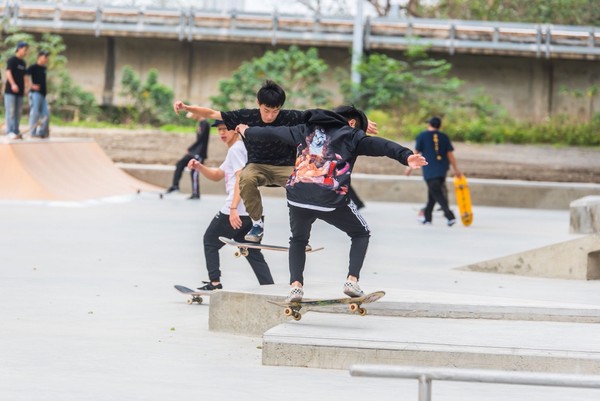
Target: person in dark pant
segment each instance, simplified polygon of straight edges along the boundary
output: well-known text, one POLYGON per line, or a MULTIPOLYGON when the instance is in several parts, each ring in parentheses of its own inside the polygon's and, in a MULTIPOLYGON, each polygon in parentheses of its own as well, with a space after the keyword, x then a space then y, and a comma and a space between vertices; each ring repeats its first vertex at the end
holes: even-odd
MULTIPOLYGON (((207 178, 214 181, 225 180, 227 197, 224 205, 211 222, 204 235, 204 250, 206 265, 209 275, 209 280, 198 290, 213 290, 222 289, 219 251, 225 244, 218 239, 219 236, 230 238, 240 242, 244 242, 244 235, 252 227, 252 222, 245 209, 239 193, 239 174, 247 162, 247 151, 234 130, 228 130, 224 122, 217 119, 213 125, 217 127, 220 139, 229 146, 225 161, 217 168, 207 167, 197 160, 192 158, 188 163, 188 167, 203 174, 207 178)), ((258 280, 259 284, 265 285, 274 283, 270 270, 261 251, 257 249, 249 249, 246 257, 258 280)))
POLYGON ((26 63, 24 60, 27 54, 29 47, 26 42, 20 41, 16 47, 15 55, 9 58, 7 62, 5 91, 4 97, 6 132, 8 139, 22 139, 19 128, 19 124, 23 105, 23 99, 25 92, 25 85, 26 63))
MULTIPOLYGON (((202 163, 206 160, 207 154, 210 131, 210 126, 205 118, 196 116, 189 112, 186 117, 198 120, 198 124, 196 130, 196 141, 187 149, 187 153, 176 163, 176 168, 174 173, 171 187, 168 188, 166 192, 167 194, 175 191, 179 191, 179 184, 184 170, 191 159, 195 159, 202 163)), ((199 173, 195 170, 191 170, 192 194, 189 199, 200 199, 200 186, 199 173)))
POLYGON ((377 156, 387 156, 413 168, 417 168, 426 164, 425 158, 394 142, 382 138, 365 135, 368 119, 363 112, 351 106, 341 106, 332 111, 317 109, 305 111, 304 123, 293 127, 249 127, 241 124, 236 128, 240 134, 250 140, 264 140, 277 139, 297 148, 297 156, 294 169, 286 184, 286 193, 288 201, 291 233, 289 254, 290 290, 287 300, 291 302, 301 300, 303 296, 303 274, 306 259, 305 248, 309 240, 312 225, 318 218, 345 232, 351 239, 351 243, 347 277, 343 289, 344 294, 353 297, 365 295, 358 284, 360 273, 367 250, 370 234, 367 224, 348 194, 350 186, 352 169, 358 155, 377 156))
POLYGON ((29 103, 30 107, 29 120, 29 135, 32 137, 47 138, 49 135, 49 113, 48 104, 46 99, 47 91, 46 77, 49 52, 41 49, 38 54, 37 61, 26 70, 26 75, 30 77, 31 84, 29 94, 29 103))
MULTIPOLYGON (((439 204, 447 220, 447 225, 450 226, 454 225, 456 221, 454 213, 450 209, 448 203, 446 184, 446 175, 451 165, 455 176, 460 177, 462 174, 459 170, 453 153, 454 149, 448 136, 440 130, 443 121, 438 117, 432 117, 427 123, 427 129, 419 134, 416 139, 416 151, 423 155, 429 162, 427 166, 423 167, 423 177, 426 183, 428 192, 427 202, 424 208, 421 223, 427 225, 432 224, 432 214, 435 204, 439 204)), ((410 168, 406 173, 410 175, 410 168)))

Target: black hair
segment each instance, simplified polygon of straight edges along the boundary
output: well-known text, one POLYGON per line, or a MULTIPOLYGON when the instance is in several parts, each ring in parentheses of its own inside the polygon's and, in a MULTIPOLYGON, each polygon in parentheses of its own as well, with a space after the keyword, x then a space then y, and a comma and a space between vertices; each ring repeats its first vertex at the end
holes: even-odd
POLYGON ((282 107, 285 102, 286 98, 286 94, 283 88, 271 80, 267 80, 259 90, 257 93, 257 98, 259 105, 265 105, 269 107, 282 107))
POLYGON ((356 128, 358 128, 366 132, 368 125, 368 118, 362 110, 356 108, 352 105, 345 105, 336 107, 333 111, 342 116, 348 120, 355 119, 358 123, 356 128))

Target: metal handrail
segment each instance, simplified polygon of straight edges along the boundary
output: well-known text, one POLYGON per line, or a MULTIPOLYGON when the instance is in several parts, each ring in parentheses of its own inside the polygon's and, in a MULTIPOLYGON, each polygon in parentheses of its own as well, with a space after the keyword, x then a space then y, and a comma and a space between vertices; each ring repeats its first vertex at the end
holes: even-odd
MULTIPOLYGON (((234 11, 226 13, 192 8, 166 8, 107 6, 82 4, 44 3, 14 0, 0 2, 0 9, 9 25, 32 31, 43 31, 52 30, 56 32, 102 35, 125 35, 162 37, 183 40, 222 40, 251 41, 271 43, 291 43, 348 47, 352 44, 355 20, 350 16, 327 16, 309 17, 301 15, 254 13, 234 11)), ((560 25, 507 23, 501 22, 378 17, 365 20, 365 49, 402 49, 412 44, 425 44, 436 50, 445 50, 452 54, 456 52, 482 52, 487 51, 541 57, 565 57, 600 58, 600 28, 587 26, 564 26, 560 25)))
POLYGON ((432 380, 471 382, 503 384, 548 386, 557 387, 588 388, 600 389, 600 376, 594 375, 586 375, 507 371, 480 369, 440 368, 409 366, 379 365, 352 365, 349 373, 353 376, 388 378, 417 379, 419 383, 418 401, 431 401, 432 395, 432 380))

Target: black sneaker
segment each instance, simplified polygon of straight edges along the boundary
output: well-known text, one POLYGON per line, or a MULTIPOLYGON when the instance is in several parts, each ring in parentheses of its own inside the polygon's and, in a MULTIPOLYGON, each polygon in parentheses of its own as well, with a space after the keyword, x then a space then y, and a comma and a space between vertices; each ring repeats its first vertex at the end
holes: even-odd
POLYGON ((170 187, 166 190, 167 195, 168 194, 176 191, 179 191, 179 187, 175 185, 174 185, 170 187))
POLYGON ((223 288, 222 284, 214 285, 209 281, 210 282, 203 281, 203 282, 205 285, 201 287, 198 287, 198 290, 205 291, 209 291, 220 290, 223 288))
POLYGON ((246 234, 244 238, 246 241, 253 242, 257 243, 261 241, 262 238, 264 233, 264 228, 257 224, 254 224, 251 230, 246 234))
POLYGON ((188 199, 192 200, 195 199, 200 199, 200 195, 198 194, 192 194, 188 199))

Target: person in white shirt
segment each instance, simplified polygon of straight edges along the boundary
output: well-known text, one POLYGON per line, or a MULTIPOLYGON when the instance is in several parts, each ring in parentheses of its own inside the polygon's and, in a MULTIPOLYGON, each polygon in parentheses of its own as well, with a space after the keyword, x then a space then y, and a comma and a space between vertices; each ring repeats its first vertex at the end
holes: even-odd
MULTIPOLYGON (((207 167, 195 159, 189 161, 188 168, 198 171, 207 178, 214 181, 225 179, 225 184, 227 196, 225 203, 210 224, 204 235, 204 250, 209 279, 199 290, 213 290, 222 289, 221 278, 219 251, 225 244, 218 239, 219 236, 227 237, 239 242, 245 242, 244 236, 252 226, 252 221, 245 209, 239 191, 239 174, 246 164, 248 159, 246 149, 235 130, 228 130, 223 120, 217 120, 211 125, 217 128, 220 139, 229 147, 225 160, 218 168, 207 167)), ((274 283, 270 270, 261 251, 257 249, 249 249, 246 257, 260 284, 265 285, 274 283)))

